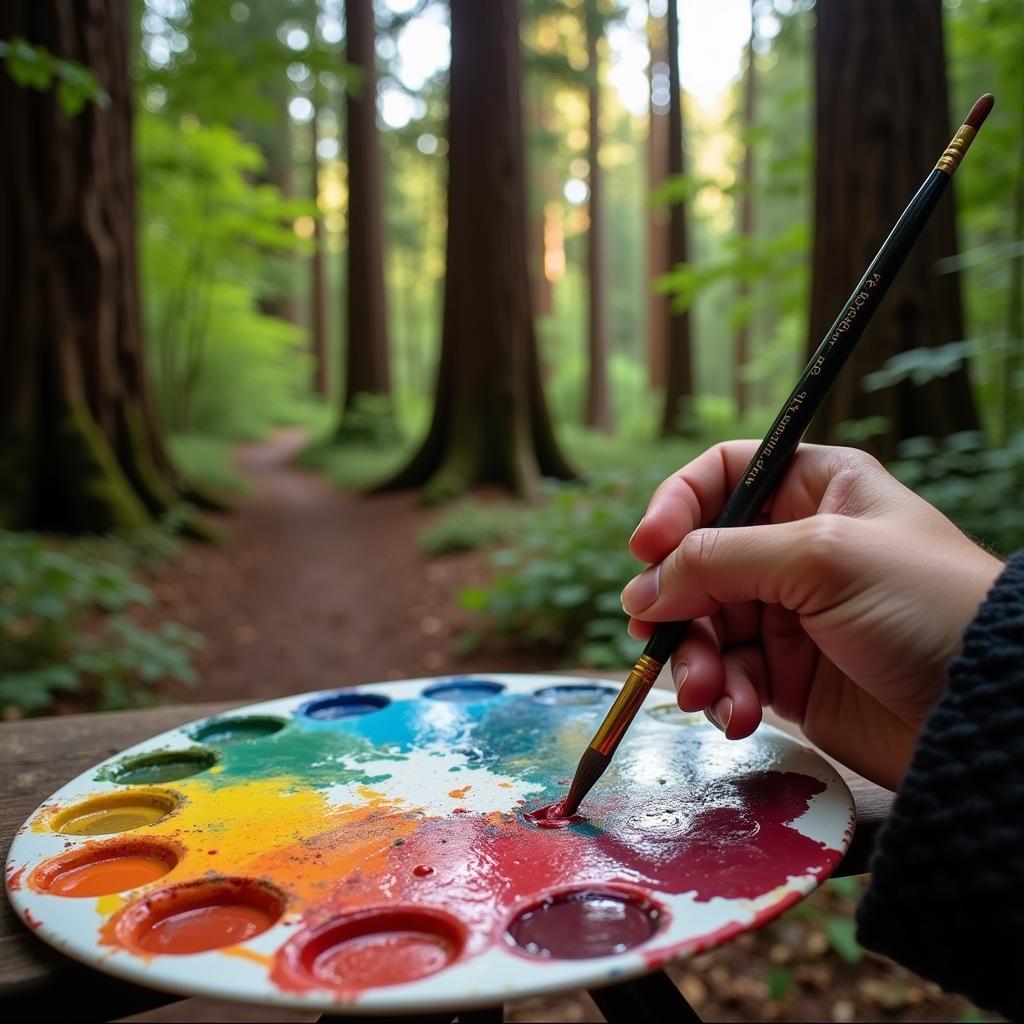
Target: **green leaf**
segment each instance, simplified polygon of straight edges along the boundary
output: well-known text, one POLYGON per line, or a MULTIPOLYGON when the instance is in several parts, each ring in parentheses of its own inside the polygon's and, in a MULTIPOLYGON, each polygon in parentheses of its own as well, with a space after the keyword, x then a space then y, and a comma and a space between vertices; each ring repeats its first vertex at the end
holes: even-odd
POLYGON ((842 959, 851 964, 857 964, 863 957, 864 953, 855 936, 856 932, 856 924, 852 918, 837 915, 827 917, 824 923, 824 929, 832 948, 842 959))

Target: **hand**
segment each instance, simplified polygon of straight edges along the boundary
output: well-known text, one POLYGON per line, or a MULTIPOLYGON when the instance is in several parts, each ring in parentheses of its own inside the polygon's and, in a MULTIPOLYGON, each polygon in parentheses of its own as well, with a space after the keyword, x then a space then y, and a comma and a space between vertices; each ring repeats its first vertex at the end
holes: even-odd
POLYGON ((660 484, 630 542, 632 555, 654 565, 630 582, 621 595, 634 637, 647 638, 657 621, 696 620, 673 658, 672 672, 682 710, 701 710, 733 740, 750 735, 760 722, 762 705, 798 724, 809 741, 865 777, 893 789, 900 784, 924 721, 946 687, 945 667, 1004 563, 971 541, 940 512, 895 480, 875 459, 855 449, 802 445, 755 526, 717 530, 703 528, 714 521, 759 443, 734 440, 712 448, 660 484))

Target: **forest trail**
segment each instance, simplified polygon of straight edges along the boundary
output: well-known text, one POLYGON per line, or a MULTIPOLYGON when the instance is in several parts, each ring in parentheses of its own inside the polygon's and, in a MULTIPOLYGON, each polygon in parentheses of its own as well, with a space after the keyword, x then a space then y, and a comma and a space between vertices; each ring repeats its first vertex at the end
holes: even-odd
MULTIPOLYGON (((216 518, 225 538, 219 546, 187 544, 181 558, 157 571, 152 585, 159 602, 152 614, 183 623, 205 636, 205 647, 195 658, 200 680, 193 691, 174 686, 173 696, 182 699, 258 699, 376 680, 499 668, 493 656, 457 657, 458 639, 470 617, 457 606, 458 590, 486 578, 486 554, 474 553, 427 561, 417 549, 417 536, 440 512, 419 505, 415 492, 368 497, 338 489, 324 478, 293 463, 306 438, 301 430, 284 430, 263 441, 238 447, 235 461, 251 486, 232 513, 216 518)), ((543 657, 502 657, 502 666, 542 667, 543 657)))

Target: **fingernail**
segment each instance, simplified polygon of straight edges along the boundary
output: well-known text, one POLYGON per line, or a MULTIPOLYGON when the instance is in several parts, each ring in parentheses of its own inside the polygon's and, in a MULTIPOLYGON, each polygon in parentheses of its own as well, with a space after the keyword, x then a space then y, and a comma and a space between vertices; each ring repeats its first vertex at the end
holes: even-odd
POLYGON ((627 546, 631 545, 632 542, 636 534, 640 529, 646 517, 644 515, 641 519, 637 526, 634 530, 629 539, 627 546))
POLYGON ((659 566, 654 566, 644 571, 628 583, 622 592, 621 597, 622 606, 627 613, 633 615, 638 615, 646 610, 657 600, 659 593, 659 566))
POLYGON ((688 675, 688 666, 686 662, 682 661, 677 661, 673 666, 673 680, 675 688, 678 694, 688 675))
POLYGON ((733 700, 729 697, 725 696, 720 698, 716 703, 705 710, 705 715, 709 721, 724 733, 726 733, 733 713, 733 700))

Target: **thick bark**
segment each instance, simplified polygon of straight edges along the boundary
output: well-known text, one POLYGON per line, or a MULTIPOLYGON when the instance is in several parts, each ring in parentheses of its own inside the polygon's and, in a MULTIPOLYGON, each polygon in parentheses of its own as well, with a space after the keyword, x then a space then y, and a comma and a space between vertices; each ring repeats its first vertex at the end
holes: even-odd
POLYGON ((74 118, 62 113, 53 90, 42 92, 16 86, 6 74, 0 75, 0 133, 17 141, 0 165, 0 475, 4 481, 0 503, 0 526, 78 531, 141 525, 176 501, 175 474, 158 435, 146 377, 138 284, 130 77, 130 4, 125 0, 52 0, 47 4, 16 0, 0 6, 0 39, 21 36, 59 57, 87 64, 111 98, 107 110, 90 103, 74 118))
POLYGON ((610 434, 614 426, 608 379, 608 337, 605 253, 604 198, 603 174, 600 164, 600 93, 598 43, 601 33, 601 22, 596 0, 585 0, 584 12, 588 65, 588 94, 589 116, 588 132, 589 196, 589 227, 587 241, 588 299, 588 371, 584 422, 587 427, 610 434))
MULTIPOLYGON (((952 131, 949 116, 940 0, 819 0, 817 7, 816 125, 817 139, 815 213, 809 352, 814 350, 862 272, 945 145, 952 131)), ((966 369, 919 386, 908 381, 880 391, 865 392, 861 380, 900 351, 962 340, 964 331, 959 275, 937 273, 937 262, 958 252, 952 186, 937 209, 812 425, 811 437, 820 441, 835 441, 842 422, 880 415, 888 421, 887 431, 870 446, 879 457, 890 457, 901 439, 919 435, 940 436, 978 426, 966 369)))
MULTIPOLYGON (((744 140, 744 152, 739 184, 740 188, 739 233, 744 253, 748 250, 753 237, 754 217, 754 149, 752 139, 752 130, 756 120, 756 77, 754 44, 755 38, 755 21, 752 10, 751 29, 747 47, 747 65, 744 86, 744 101, 742 117, 742 133, 744 140)), ((749 387, 744 371, 750 356, 750 320, 748 315, 736 331, 733 358, 733 391, 737 415, 742 419, 749 410, 749 387)), ((750 291, 749 282, 742 276, 737 285, 737 296, 742 307, 748 301, 750 291)))
POLYGON ((388 488, 428 485, 427 497, 442 497, 459 492, 476 483, 493 482, 526 497, 536 493, 542 476, 568 477, 573 474, 557 446, 543 395, 533 326, 526 249, 526 203, 517 0, 453 0, 450 87, 448 236, 441 351, 435 406, 428 436, 409 464, 384 486, 388 488))
POLYGON ((323 220, 318 206, 319 194, 319 164, 317 152, 318 137, 317 124, 317 113, 315 109, 311 124, 311 197, 314 207, 313 215, 314 219, 313 248, 311 259, 310 304, 310 340, 313 363, 313 390, 315 394, 325 397, 330 394, 330 365, 327 341, 327 319, 324 247, 325 243, 323 220))
POLYGON ((381 163, 376 117, 377 80, 375 66, 375 31, 372 0, 346 0, 346 61, 360 70, 359 88, 347 94, 348 217, 349 223, 347 286, 347 341, 340 435, 348 434, 360 395, 391 397, 387 302, 384 281, 384 261, 381 163))
MULTIPOLYGON (((647 287, 648 377, 651 387, 659 389, 664 388, 669 312, 669 299, 655 289, 655 281, 669 269, 668 248, 668 228, 669 212, 663 205, 648 204, 647 217, 647 287)), ((648 36, 650 49, 649 76, 652 97, 649 110, 648 153, 648 189, 651 194, 665 181, 668 171, 668 115, 664 109, 659 109, 654 102, 655 67, 666 63, 667 57, 664 25, 661 20, 648 17, 648 36)))
MULTIPOLYGON (((673 311, 670 306, 667 333, 665 396, 661 428, 662 435, 685 434, 692 432, 694 425, 694 403, 690 313, 673 311)), ((679 69, 679 38, 677 6, 675 0, 668 0, 667 25, 670 105, 668 160, 670 177, 685 173, 683 108, 679 69)), ((688 245, 685 202, 681 199, 671 206, 669 226, 669 262, 672 268, 688 262, 688 245)))

